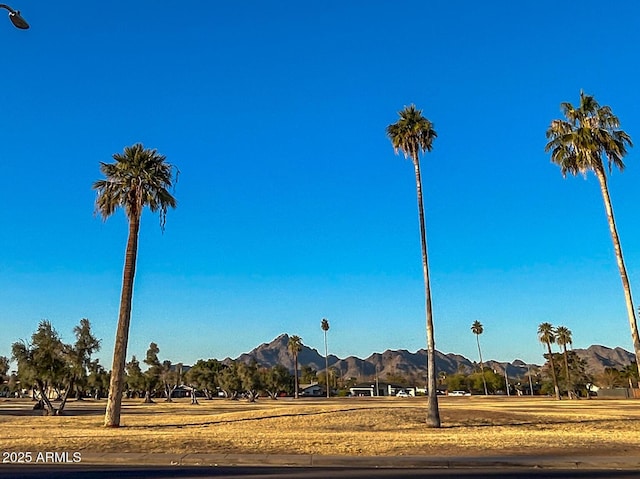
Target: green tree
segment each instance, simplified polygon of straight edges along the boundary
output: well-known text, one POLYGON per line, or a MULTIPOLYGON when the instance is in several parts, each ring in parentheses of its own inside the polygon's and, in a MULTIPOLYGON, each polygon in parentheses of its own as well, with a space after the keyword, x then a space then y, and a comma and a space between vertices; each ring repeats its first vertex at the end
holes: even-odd
POLYGON ((70 375, 70 369, 66 354, 67 347, 61 340, 57 332, 49 321, 43 319, 39 324, 37 330, 32 335, 30 344, 20 340, 12 344, 12 357, 17 361, 19 381, 24 385, 32 385, 41 402, 42 407, 48 415, 59 415, 62 410, 54 407, 48 396, 50 390, 60 390, 67 382, 70 375))
POLYGON ((328 352, 327 333, 330 328, 329 322, 325 317, 321 321, 321 328, 324 334, 325 356, 325 366, 326 386, 326 390, 327 398, 330 398, 331 391, 329 377, 330 372, 328 362, 328 352))
POLYGON ((87 384, 90 389, 94 399, 101 399, 108 388, 109 384, 109 374, 102 365, 99 364, 99 360, 93 360, 89 366, 89 374, 87 380, 87 384))
POLYGON ((125 367, 126 374, 127 398, 135 397, 142 397, 146 388, 146 379, 142 371, 139 361, 134 354, 130 362, 127 363, 125 367))
POLYGON ((298 365, 298 356, 301 351, 303 347, 302 340, 298 335, 294 335, 289 338, 288 345, 288 349, 294 360, 294 398, 297 399, 299 398, 298 365))
POLYGON ((161 375, 162 377, 162 365, 158 359, 158 355, 160 351, 158 346, 155 342, 151 342, 147 351, 144 361, 148 368, 143 374, 145 382, 145 396, 144 403, 153 403, 152 397, 155 391, 162 382, 161 375))
POLYGON ((282 364, 278 364, 271 368, 262 368, 261 371, 262 378, 261 382, 263 387, 270 398, 275 400, 280 392, 286 392, 290 394, 293 390, 293 376, 282 364))
POLYGON ((484 394, 488 396, 487 386, 484 374, 484 365, 479 340, 479 336, 484 333, 483 326, 480 322, 475 320, 471 327, 472 332, 476 335, 478 351, 479 353, 481 372, 484 389, 484 394))
POLYGON ((168 402, 173 402, 172 396, 176 389, 181 385, 183 378, 183 363, 174 364, 169 360, 164 360, 161 365, 161 369, 160 378, 164 387, 165 401, 168 402))
MULTIPOLYGON (((185 382, 191 387, 197 390, 201 390, 204 394, 207 400, 211 400, 216 393, 219 386, 219 376, 224 367, 224 365, 215 359, 209 359, 207 360, 198 360, 194 366, 185 374, 185 382)), ((194 404, 198 401, 193 401, 194 396, 192 396, 192 401, 194 404)))
POLYGON ((159 212, 161 229, 164 229, 167 210, 176 206, 176 200, 168 191, 174 184, 174 167, 166 162, 166 158, 155 150, 145 149, 141 143, 125 148, 123 154, 113 154, 114 163, 101 162, 100 169, 106 178, 93 183, 93 189, 97 190, 96 211, 105 220, 120 207, 124 208, 129 224, 129 233, 126 247, 118 324, 116 334, 110 387, 104 423, 108 427, 118 427, 120 423, 122 394, 124 385, 125 364, 131 314, 131 309, 141 215, 145 205, 153 212, 159 212))
POLYGON ((627 380, 630 388, 633 388, 633 380, 636 384, 640 384, 640 377, 638 371, 638 367, 637 363, 633 363, 624 367, 621 373, 627 380))
POLYGON ((599 183, 619 271, 621 278, 633 344, 636 357, 636 362, 640 363, 640 338, 634 310, 631 291, 607 183, 607 169, 611 174, 614 164, 621 172, 625 166, 622 160, 627 152, 627 146, 632 146, 631 137, 620 128, 620 122, 609 106, 600 106, 593 96, 587 95, 580 91, 580 103, 577 108, 567 101, 560 104, 565 120, 556 119, 552 121, 546 133, 548 141, 545 147, 545 152, 551 152, 551 161, 560 166, 562 175, 566 177, 567 173, 586 175, 589 170, 594 173, 599 183), (604 161, 606 157, 606 168, 604 161))
POLYGON ((300 376, 303 384, 309 384, 317 382, 318 377, 317 376, 317 371, 313 369, 310 365, 303 365, 301 368, 300 376))
POLYGON ((237 399, 242 389, 242 381, 240 377, 238 369, 239 369, 238 363, 234 361, 222 370, 219 376, 219 384, 224 393, 226 398, 234 400, 237 399))
POLYGON ((418 207, 419 224, 425 293, 427 344, 428 376, 428 407, 426 423, 428 427, 441 427, 441 422, 439 412, 436 385, 435 356, 435 339, 432 313, 431 294, 427 250, 425 218, 423 201, 419 154, 431 151, 433 142, 437 135, 431 122, 422 115, 422 111, 412 105, 399 112, 400 119, 394 124, 388 126, 386 132, 392 143, 395 153, 402 151, 405 157, 411 159, 414 166, 418 207))
POLYGON ((9 372, 10 364, 10 359, 4 356, 0 356, 0 389, 4 391, 9 387, 4 385, 6 381, 7 383, 8 379, 7 373, 9 372))
POLYGON ((241 387, 247 399, 251 402, 255 402, 259 395, 259 390, 263 387, 262 380, 257 362, 255 360, 248 363, 240 363, 238 366, 238 375, 241 383, 241 387))
POLYGON ((89 369, 92 363, 91 358, 94 353, 100 351, 100 340, 93 335, 89 319, 84 318, 80 320, 79 325, 74 327, 74 333, 76 340, 73 346, 65 348, 70 364, 71 373, 70 382, 61 407, 63 409, 67 398, 75 386, 76 389, 76 398, 80 400, 86 387, 89 374, 89 369))
POLYGON ((551 324, 547 322, 542 322, 538 328, 538 337, 540 341, 547 346, 548 354, 548 359, 550 363, 550 370, 552 377, 556 399, 560 400, 560 395, 556 372, 551 349, 551 344, 556 342, 556 334, 555 330, 551 324))
POLYGON ((569 368, 567 345, 572 345, 572 332, 567 327, 563 326, 558 326, 556 329, 556 343, 561 347, 563 351, 563 355, 565 370, 565 380, 568 397, 571 399, 574 395, 569 368))

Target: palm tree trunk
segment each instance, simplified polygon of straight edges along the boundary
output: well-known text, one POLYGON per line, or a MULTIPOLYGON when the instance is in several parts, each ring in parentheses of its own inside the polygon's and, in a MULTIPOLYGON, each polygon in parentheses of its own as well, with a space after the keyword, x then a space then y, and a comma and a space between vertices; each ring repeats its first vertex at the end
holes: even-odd
POLYGON ((297 352, 294 357, 294 368, 295 366, 294 375, 294 388, 295 386, 294 395, 294 399, 298 399, 299 398, 299 394, 298 389, 299 389, 298 380, 298 363, 297 352))
POLYGON ((118 427, 120 423, 121 406, 124 381, 126 356, 130 322, 133 288, 136 264, 140 219, 139 215, 129 219, 129 235, 126 248, 119 316, 115 342, 110 385, 104 423, 106 427, 118 427))
POLYGON ((640 339, 632 298, 630 285, 623 257, 622 250, 618 234, 611 202, 608 190, 606 175, 603 166, 594 169, 596 175, 600 184, 601 191, 603 198, 608 222, 617 262, 622 282, 633 344, 637 364, 640 366, 640 339))
POLYGON ((479 334, 476 334, 477 339, 477 343, 479 354, 481 369, 482 378, 483 382, 484 390, 485 395, 489 395, 488 394, 487 386, 484 373, 483 359, 482 358, 481 350, 479 342, 479 334))
POLYGON ((567 392, 569 399, 573 399, 573 390, 571 382, 570 377, 568 362, 568 357, 566 345, 565 343, 563 346, 563 354, 564 358, 565 370, 567 386, 567 392))
POLYGON ((555 394, 557 400, 560 400, 561 398, 558 385, 557 377, 555 372, 555 368, 551 349, 550 344, 551 343, 547 342, 548 353, 549 355, 549 359, 554 387, 555 394))
POLYGON ((428 263, 425 219, 423 203, 421 175, 418 154, 416 150, 412 156, 415 171, 421 244, 423 273, 424 278, 426 317, 428 382, 428 394, 427 417, 426 422, 428 427, 440 428, 441 424, 438 405, 437 390, 435 367, 435 344, 430 285, 428 263))
POLYGON ((327 398, 330 398, 330 390, 329 379, 328 358, 328 353, 327 336, 327 332, 325 329, 324 334, 325 352, 326 382, 326 394, 327 398))

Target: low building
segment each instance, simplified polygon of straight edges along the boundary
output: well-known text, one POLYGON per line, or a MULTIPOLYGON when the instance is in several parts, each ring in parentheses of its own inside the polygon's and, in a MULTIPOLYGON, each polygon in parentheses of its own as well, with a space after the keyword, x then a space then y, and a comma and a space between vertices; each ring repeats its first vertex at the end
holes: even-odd
POLYGON ((357 384, 350 388, 349 389, 351 396, 396 396, 400 391, 404 391, 410 396, 416 396, 416 387, 409 387, 381 382, 369 382, 367 383, 363 383, 357 384))

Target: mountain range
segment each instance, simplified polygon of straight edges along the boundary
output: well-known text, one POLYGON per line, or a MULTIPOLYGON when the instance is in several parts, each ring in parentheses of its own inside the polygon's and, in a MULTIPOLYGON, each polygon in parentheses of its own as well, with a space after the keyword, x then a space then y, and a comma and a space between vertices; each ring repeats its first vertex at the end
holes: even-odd
MULTIPOLYGON (((400 350, 387 350, 381 353, 374 353, 364 359, 352 356, 342 359, 334 355, 328 355, 328 366, 337 370, 339 377, 369 379, 376 376, 383 377, 397 375, 417 379, 426 377, 427 354, 424 348, 413 353, 402 349, 400 350)), ((613 367, 619 369, 635 361, 635 355, 619 347, 613 349, 598 345, 593 345, 586 349, 573 349, 578 356, 586 361, 587 371, 592 374, 601 373, 605 367, 613 367)), ((254 361, 263 366, 270 367, 280 364, 293 372, 294 366, 293 359, 288 350, 289 335, 282 334, 269 343, 264 343, 247 353, 241 354, 236 360, 248 363, 254 361)), ((477 368, 477 363, 457 354, 450 353, 446 354, 436 351, 436 370, 451 374, 461 371, 471 372, 477 368)), ((540 365, 526 363, 517 359, 512 362, 502 362, 490 360, 484 362, 486 366, 501 374, 507 373, 510 378, 523 378, 529 369, 538 370, 540 365)), ((299 367, 308 366, 319 372, 325 370, 325 358, 315 349, 304 346, 298 356, 299 367)), ((224 362, 231 362, 232 358, 226 358, 224 362)))

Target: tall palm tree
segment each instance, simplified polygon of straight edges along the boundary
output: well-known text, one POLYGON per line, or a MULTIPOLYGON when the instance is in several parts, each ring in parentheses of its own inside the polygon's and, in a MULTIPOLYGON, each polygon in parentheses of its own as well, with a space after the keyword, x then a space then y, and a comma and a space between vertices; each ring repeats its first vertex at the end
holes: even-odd
POLYGON ((294 359, 294 398, 297 399, 299 398, 298 373, 298 355, 302 350, 303 346, 301 337, 294 335, 289 338, 288 345, 288 349, 294 359))
POLYGON ((556 341, 559 346, 563 349, 563 353, 565 369, 566 380, 567 386, 567 393, 570 399, 573 397, 573 389, 571 384, 569 368, 568 363, 568 358, 567 345, 572 345, 572 332, 567 327, 563 326, 558 326, 556 329, 556 341))
POLYGON ((631 334, 637 362, 640 365, 640 340, 630 287, 607 184, 607 169, 611 174, 613 165, 622 171, 625 166, 622 160, 627 152, 627 146, 633 146, 630 136, 624 131, 619 129, 620 123, 609 106, 600 106, 593 96, 586 95, 580 91, 580 104, 577 108, 567 102, 561 103, 561 109, 567 120, 553 120, 546 133, 548 141, 544 150, 551 153, 551 161, 560 166, 562 175, 566 177, 567 173, 586 175, 589 170, 594 173, 599 183, 619 271, 621 277, 631 334), (606 168, 602 158, 606 157, 606 168))
POLYGON ((174 167, 165 161, 165 156, 158 154, 156 150, 145 149, 141 143, 125 148, 123 154, 113 154, 114 163, 101 162, 100 169, 106 179, 96 181, 92 186, 97 192, 95 210, 105 220, 120 207, 124 208, 129 224, 129 233, 126 247, 118 324, 116 334, 110 387, 105 417, 105 426, 118 427, 120 423, 121 404, 124 381, 126 354, 131 314, 131 309, 141 215, 145 205, 153 212, 159 212, 161 229, 164 228, 168 208, 175 208, 177 202, 168 190, 174 185, 174 167))
POLYGON ((330 398, 329 371, 328 362, 328 351, 327 336, 327 332, 330 328, 328 320, 324 317, 321 321, 321 328, 324 333, 325 356, 326 386, 326 392, 327 398, 330 398))
POLYGON ((555 330, 551 324, 547 322, 539 324, 538 331, 538 337, 540 341, 547 346, 551 372, 555 391, 556 399, 560 400, 560 396, 558 384, 553 360, 553 356, 550 345, 556 341, 556 334, 555 330))
POLYGON ((428 407, 426 423, 428 427, 441 427, 438 405, 435 366, 435 344, 427 250, 425 218, 423 201, 419 154, 431 151, 433 142, 437 135, 432 123, 422 115, 422 111, 417 109, 413 104, 399 112, 400 119, 395 123, 388 126, 386 132, 392 143, 395 153, 402 151, 405 157, 411 159, 414 166, 417 195, 419 223, 425 293, 428 373, 428 407))
POLYGON ((479 354, 481 369, 483 383, 484 387, 484 391, 485 395, 488 395, 487 386, 484 373, 484 368, 481 350, 479 341, 479 337, 483 332, 483 326, 480 322, 475 320, 471 327, 472 332, 476 335, 477 343, 479 354))

